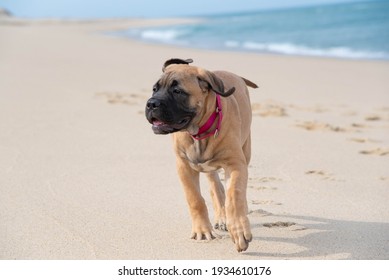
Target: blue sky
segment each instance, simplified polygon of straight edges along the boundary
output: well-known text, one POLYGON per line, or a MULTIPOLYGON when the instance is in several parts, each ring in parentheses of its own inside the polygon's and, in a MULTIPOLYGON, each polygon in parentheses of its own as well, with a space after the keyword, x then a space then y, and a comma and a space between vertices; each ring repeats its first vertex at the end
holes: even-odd
POLYGON ((193 1, 177 0, 0 0, 0 6, 9 10, 16 16, 20 17, 37 18, 57 17, 66 18, 132 17, 161 17, 184 16, 195 16, 215 14, 230 12, 247 11, 309 5, 346 2, 356 2, 359 0, 197 0, 193 1))

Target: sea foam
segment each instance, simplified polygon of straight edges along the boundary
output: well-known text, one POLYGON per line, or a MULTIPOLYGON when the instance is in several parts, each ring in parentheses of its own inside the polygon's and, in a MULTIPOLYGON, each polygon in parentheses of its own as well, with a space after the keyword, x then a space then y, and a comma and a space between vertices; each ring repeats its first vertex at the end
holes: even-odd
POLYGON ((289 55, 329 57, 352 59, 376 59, 389 60, 389 18, 387 14, 389 7, 389 1, 373 1, 364 3, 348 3, 268 11, 262 11, 205 17, 203 21, 198 21, 192 24, 131 29, 119 34, 155 43, 173 44, 188 47, 264 53, 272 53, 289 55))

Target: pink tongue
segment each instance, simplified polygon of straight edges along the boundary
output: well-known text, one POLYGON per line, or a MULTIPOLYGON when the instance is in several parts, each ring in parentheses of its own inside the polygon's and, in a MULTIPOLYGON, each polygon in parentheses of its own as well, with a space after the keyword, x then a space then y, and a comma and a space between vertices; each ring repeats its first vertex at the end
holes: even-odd
POLYGON ((165 123, 161 121, 156 120, 156 121, 153 122, 153 125, 158 126, 164 125, 165 123))

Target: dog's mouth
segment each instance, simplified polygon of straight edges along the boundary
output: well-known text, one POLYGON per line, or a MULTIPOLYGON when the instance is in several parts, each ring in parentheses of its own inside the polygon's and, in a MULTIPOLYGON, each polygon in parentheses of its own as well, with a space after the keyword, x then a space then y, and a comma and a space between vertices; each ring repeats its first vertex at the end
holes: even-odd
POLYGON ((158 119, 153 117, 152 119, 151 117, 150 123, 152 124, 152 128, 155 134, 166 134, 176 132, 186 128, 187 126, 190 122, 192 118, 193 117, 188 116, 183 118, 177 122, 173 123, 169 123, 158 119))

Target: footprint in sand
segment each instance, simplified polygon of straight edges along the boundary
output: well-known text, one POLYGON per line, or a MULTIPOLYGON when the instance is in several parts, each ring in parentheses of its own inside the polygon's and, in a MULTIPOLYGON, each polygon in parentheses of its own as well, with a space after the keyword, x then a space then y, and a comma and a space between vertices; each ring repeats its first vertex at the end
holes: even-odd
POLYGON ((306 171, 305 174, 310 175, 316 175, 320 176, 322 180, 334 180, 333 174, 325 172, 326 171, 318 170, 308 170, 310 171, 306 171))
POLYGON ((327 174, 323 171, 309 170, 311 171, 306 171, 305 174, 314 174, 321 175, 325 175, 327 174))
POLYGON ((378 143, 381 141, 365 138, 349 138, 348 140, 359 143, 378 143))
POLYGON ((261 217, 268 216, 274 215, 273 214, 264 210, 260 209, 255 209, 257 210, 250 210, 248 211, 248 215, 253 216, 257 216, 261 217))
POLYGON ((282 203, 279 203, 272 200, 252 200, 251 203, 255 205, 282 205, 282 203))
POLYGON ((262 185, 264 183, 268 183, 282 181, 281 179, 274 177, 260 177, 256 178, 249 178, 249 183, 248 188, 261 191, 266 190, 277 190, 277 187, 273 187, 267 186, 262 185), (261 185, 258 186, 256 186, 257 183, 261 185))
POLYGON ((266 101, 262 103, 256 103, 252 104, 252 109, 253 115, 258 115, 264 117, 283 117, 287 116, 286 110, 284 106, 277 102, 273 101, 266 101))
POLYGON ((360 154, 369 155, 375 155, 384 156, 389 155, 389 149, 385 148, 377 148, 375 149, 367 150, 363 150, 359 152, 360 154))
MULTIPOLYGON (((352 123, 351 126, 353 129, 356 129, 369 128, 370 126, 364 124, 356 123, 352 123)), ((356 131, 358 131, 357 129, 356 131)))
POLYGON ((267 190, 277 190, 277 188, 276 187, 260 186, 256 186, 248 185, 248 189, 249 188, 256 190, 262 191, 267 190))
POLYGON ((381 116, 380 116, 376 114, 371 114, 373 115, 369 115, 365 117, 365 120, 368 121, 380 121, 382 119, 381 116))
POLYGON ((289 108, 290 108, 294 109, 298 111, 303 111, 316 113, 320 113, 329 112, 330 110, 326 108, 321 105, 318 104, 313 106, 303 106, 291 104, 290 103, 289 108))
POLYGON ((339 126, 335 126, 330 124, 318 122, 316 121, 304 121, 306 122, 296 124, 297 127, 300 127, 305 129, 309 131, 323 131, 342 132, 346 132, 350 130, 339 126))
POLYGON ((132 93, 109 92, 108 92, 100 92, 95 94, 97 95, 95 96, 104 98, 109 104, 115 104, 134 105, 139 104, 144 102, 145 101, 145 97, 141 95, 132 93))
POLYGON ((296 223, 292 222, 287 222, 277 221, 279 222, 269 223, 264 223, 263 225, 264 227, 273 228, 281 228, 290 227, 294 225, 296 225, 296 223))
POLYGON ((371 113, 365 116, 365 121, 373 122, 376 121, 388 121, 389 119, 389 107, 382 107, 380 108, 376 108, 374 111, 376 112, 371 112, 371 113))
POLYGON ((259 177, 257 178, 249 178, 249 181, 254 182, 263 183, 279 181, 283 181, 281 179, 274 177, 259 177))

